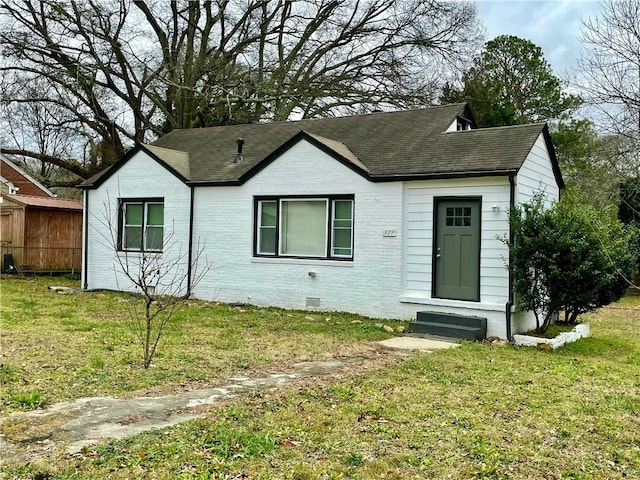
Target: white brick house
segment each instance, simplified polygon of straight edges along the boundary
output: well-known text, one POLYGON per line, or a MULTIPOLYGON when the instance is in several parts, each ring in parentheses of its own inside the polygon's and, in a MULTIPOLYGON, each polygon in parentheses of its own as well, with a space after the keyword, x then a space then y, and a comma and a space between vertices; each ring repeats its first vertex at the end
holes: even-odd
MULTIPOLYGON (((549 199, 557 199, 563 184, 546 124, 477 129, 467 105, 458 104, 417 110, 290 122, 176 130, 151 145, 139 145, 112 167, 83 183, 85 208, 83 289, 130 289, 116 268, 113 255, 136 255, 145 249, 167 257, 204 245, 204 254, 216 265, 190 293, 198 298, 292 308, 351 311, 375 317, 412 319, 419 310, 487 318, 487 335, 504 337, 532 326, 530 316, 514 308, 507 265, 508 249, 499 239, 509 235, 508 212, 511 205, 529 200, 535 191, 545 191, 549 199), (117 238, 118 254, 104 238, 117 238)), ((186 260, 175 267, 188 274, 190 263, 186 260)))

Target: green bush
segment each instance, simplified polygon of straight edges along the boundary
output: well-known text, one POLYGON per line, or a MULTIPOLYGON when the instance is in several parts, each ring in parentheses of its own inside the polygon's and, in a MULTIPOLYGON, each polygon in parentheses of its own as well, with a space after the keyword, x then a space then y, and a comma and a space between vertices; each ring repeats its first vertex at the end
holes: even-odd
POLYGON ((546 208, 543 194, 536 194, 530 203, 513 208, 510 213, 512 236, 510 243, 510 264, 514 278, 514 287, 518 304, 523 308, 534 313, 538 331, 545 332, 555 315, 563 312, 566 323, 575 323, 580 314, 598 309, 621 298, 626 291, 637 261, 636 230, 625 226, 610 212, 597 211, 577 194, 565 195, 562 200, 546 208))

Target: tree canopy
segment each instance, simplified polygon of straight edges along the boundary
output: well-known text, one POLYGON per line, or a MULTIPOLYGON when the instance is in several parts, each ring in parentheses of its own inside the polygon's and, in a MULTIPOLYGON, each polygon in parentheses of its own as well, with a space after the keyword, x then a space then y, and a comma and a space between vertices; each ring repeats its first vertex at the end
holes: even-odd
POLYGON ((529 41, 512 35, 502 35, 486 43, 483 51, 474 61, 472 67, 463 74, 461 88, 450 84, 443 89, 441 100, 445 102, 468 101, 478 123, 481 127, 512 125, 562 118, 566 113, 580 104, 580 98, 563 92, 561 81, 553 74, 550 66, 544 58, 541 48, 529 41))
POLYGON ((463 63, 480 38, 475 6, 469 3, 432 0, 297 0, 227 0, 192 2, 150 2, 125 0, 41 1, 8 1, 0 5, 0 51, 5 61, 0 67, 0 97, 6 119, 29 106, 38 105, 38 128, 31 129, 22 122, 9 122, 9 135, 2 139, 5 153, 20 155, 63 168, 84 179, 119 158, 132 143, 151 140, 174 129, 257 121, 332 115, 339 111, 365 111, 386 106, 399 108, 433 103, 445 66, 463 63), (37 132, 42 132, 42 121, 47 134, 57 137, 55 142, 34 142, 37 132))

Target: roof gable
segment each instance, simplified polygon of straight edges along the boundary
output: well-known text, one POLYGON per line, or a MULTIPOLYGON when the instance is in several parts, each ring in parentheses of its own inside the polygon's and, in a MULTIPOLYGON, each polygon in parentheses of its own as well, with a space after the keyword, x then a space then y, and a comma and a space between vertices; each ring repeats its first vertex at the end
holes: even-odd
POLYGON ((468 176, 514 175, 522 165, 539 135, 544 134, 559 185, 563 184, 547 128, 544 124, 537 124, 456 131, 448 131, 450 126, 459 118, 475 123, 467 104, 454 104, 407 111, 385 112, 343 117, 310 119, 295 121, 237 125, 172 131, 150 145, 138 145, 116 164, 81 184, 80 188, 96 188, 123 165, 138 151, 144 151, 187 185, 240 185, 266 167, 284 152, 303 139, 312 144, 363 177, 375 182, 411 179, 452 178, 468 176), (238 161, 238 139, 242 143, 241 161, 238 161))
POLYGON ((3 183, 8 184, 18 189, 19 194, 35 196, 50 197, 55 197, 55 194, 41 183, 32 177, 19 167, 4 156, 0 155, 0 175, 3 180, 3 183))
POLYGON ((343 160, 358 159, 360 168, 371 176, 401 171, 409 164, 422 163, 428 168, 428 146, 435 135, 445 131, 457 116, 466 112, 466 104, 455 104, 415 110, 376 113, 343 117, 308 119, 295 121, 240 125, 173 131, 156 141, 154 145, 166 148, 189 151, 191 163, 191 180, 193 184, 238 184, 250 177, 249 173, 261 163, 267 161, 288 141, 302 130, 315 140, 315 145, 330 150, 343 160), (234 162, 237 150, 236 141, 239 137, 244 139, 242 163, 234 162))
POLYGON ((301 141, 306 141, 358 174, 368 178, 369 174, 365 165, 342 143, 303 131, 300 131, 285 142, 264 159, 249 170, 241 177, 237 183, 240 184, 245 182, 265 168, 283 154, 301 141))
POLYGON ((554 175, 558 188, 563 189, 565 188, 565 185, 560 168, 556 153, 549 130, 548 125, 545 124, 543 131, 544 140, 551 159, 551 164, 554 175))
POLYGON ((79 184, 77 188, 88 189, 96 188, 114 174, 139 152, 143 152, 184 183, 189 182, 189 170, 190 162, 188 153, 182 151, 158 147, 153 145, 138 144, 127 153, 127 154, 114 164, 79 184))

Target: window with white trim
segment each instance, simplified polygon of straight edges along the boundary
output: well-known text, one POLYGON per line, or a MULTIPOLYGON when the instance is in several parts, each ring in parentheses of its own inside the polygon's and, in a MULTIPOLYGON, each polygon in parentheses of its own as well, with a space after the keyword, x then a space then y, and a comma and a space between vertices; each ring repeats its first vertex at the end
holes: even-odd
POLYGON ((256 218, 255 225, 254 252, 255 256, 294 257, 339 259, 352 260, 353 254, 354 197, 328 196, 326 197, 268 197, 256 198, 255 206, 256 218))
POLYGON ((119 250, 132 251, 162 251, 163 245, 164 223, 164 203, 163 199, 120 199, 120 206, 119 231, 118 237, 119 250))

